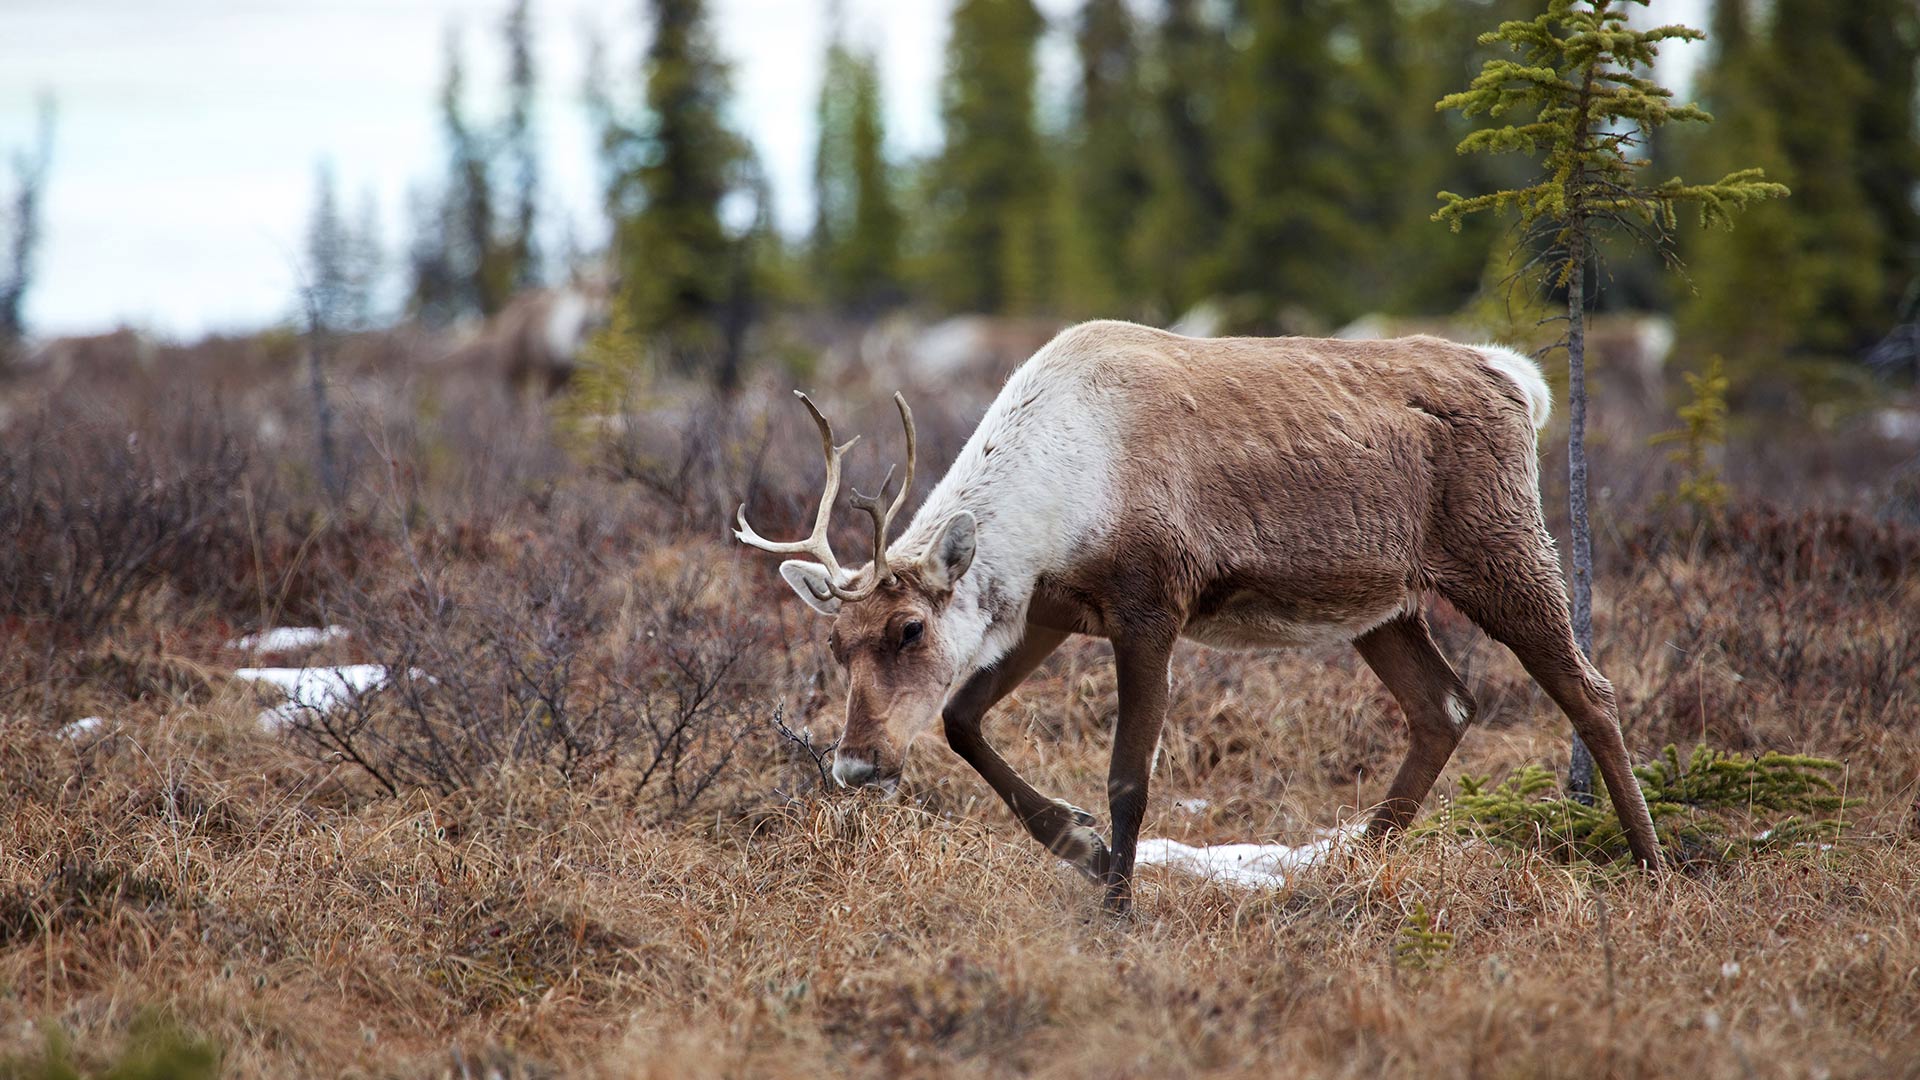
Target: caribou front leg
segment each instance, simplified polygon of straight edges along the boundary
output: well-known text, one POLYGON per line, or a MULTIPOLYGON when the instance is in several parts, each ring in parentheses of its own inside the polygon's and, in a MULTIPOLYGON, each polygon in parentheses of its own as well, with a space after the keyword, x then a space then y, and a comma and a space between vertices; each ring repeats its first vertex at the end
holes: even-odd
POLYGON ((943 726, 951 748, 978 772, 1009 807, 1029 833, 1044 846, 1098 880, 1107 865, 1107 848, 1093 828, 1093 816, 1078 808, 1040 793, 999 756, 983 737, 982 722, 987 712, 1026 678, 1069 634, 1029 623, 1024 640, 994 666, 976 673, 955 693, 943 711, 943 726))
POLYGON ((1149 780, 1158 748, 1169 697, 1169 665, 1173 641, 1172 634, 1147 634, 1114 639, 1119 704, 1108 782, 1113 844, 1103 872, 1108 910, 1121 915, 1131 909, 1132 877, 1138 837, 1147 802, 1149 780))

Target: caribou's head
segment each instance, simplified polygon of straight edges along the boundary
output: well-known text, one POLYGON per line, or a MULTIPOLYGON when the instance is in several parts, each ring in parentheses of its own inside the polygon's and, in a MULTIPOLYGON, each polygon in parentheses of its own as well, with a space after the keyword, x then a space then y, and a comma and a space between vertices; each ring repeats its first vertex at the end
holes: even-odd
POLYGON ((805 394, 798 394, 818 426, 827 467, 824 489, 810 537, 793 543, 772 542, 758 535, 747 522, 742 506, 735 535, 743 542, 768 552, 813 556, 781 563, 780 574, 811 608, 834 619, 830 640, 832 654, 848 673, 849 691, 844 730, 835 755, 833 774, 841 784, 897 785, 911 740, 937 720, 950 688, 981 633, 953 602, 955 587, 972 562, 975 548, 975 519, 964 511, 943 522, 923 552, 888 552, 887 532, 905 502, 914 478, 916 439, 911 412, 901 394, 894 395, 908 441, 905 479, 889 506, 881 507, 892 468, 874 497, 852 491, 849 503, 871 517, 873 561, 851 571, 842 568, 827 542, 828 523, 840 484, 842 457, 859 439, 836 446, 831 426, 805 394))

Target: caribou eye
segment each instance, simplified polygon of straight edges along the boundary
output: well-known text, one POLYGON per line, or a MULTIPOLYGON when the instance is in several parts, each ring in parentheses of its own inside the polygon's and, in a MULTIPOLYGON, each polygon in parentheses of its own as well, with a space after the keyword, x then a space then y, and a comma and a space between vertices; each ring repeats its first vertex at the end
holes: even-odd
POLYGON ((903 648, 912 645, 921 638, 924 629, 922 621, 909 621, 902 627, 900 644, 903 648))

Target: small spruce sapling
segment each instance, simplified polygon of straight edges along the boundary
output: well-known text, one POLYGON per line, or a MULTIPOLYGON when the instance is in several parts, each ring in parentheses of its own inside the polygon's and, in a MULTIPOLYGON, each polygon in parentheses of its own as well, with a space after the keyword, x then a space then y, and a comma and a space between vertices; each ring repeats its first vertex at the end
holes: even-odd
POLYGON ((1702 372, 1685 374, 1691 393, 1690 400, 1676 411, 1682 426, 1652 436, 1650 445, 1673 445, 1667 457, 1682 470, 1675 489, 1664 501, 1690 509, 1698 519, 1717 516, 1725 507, 1730 492, 1712 458, 1713 450, 1725 444, 1729 383, 1721 356, 1713 355, 1702 372))
POLYGON ((1393 957, 1396 968, 1406 971, 1432 971, 1443 967, 1455 943, 1455 935, 1451 932, 1435 930, 1433 917, 1423 902, 1416 901, 1412 912, 1407 915, 1394 941, 1393 957))
MULTIPOLYGON (((1680 204, 1697 205, 1704 225, 1729 225, 1732 212, 1755 201, 1787 194, 1785 186, 1767 181, 1760 169, 1740 169, 1711 184, 1692 185, 1675 178, 1656 184, 1641 184, 1650 133, 1669 122, 1710 122, 1710 116, 1696 105, 1675 105, 1670 91, 1637 73, 1651 70, 1661 42, 1703 40, 1701 31, 1675 24, 1639 30, 1629 24, 1627 6, 1648 0, 1549 0, 1546 11, 1533 19, 1508 21, 1478 39, 1484 45, 1506 45, 1515 56, 1488 60, 1466 90, 1445 96, 1435 108, 1498 119, 1517 113, 1528 119, 1474 131, 1458 144, 1460 153, 1523 153, 1539 159, 1540 172, 1529 186, 1468 196, 1442 191, 1436 218, 1458 230, 1465 216, 1485 211, 1512 212, 1518 217, 1517 247, 1536 253, 1522 268, 1545 270, 1553 285, 1566 289, 1569 372, 1569 486, 1574 628, 1582 652, 1592 655, 1591 598, 1592 565, 1585 432, 1584 318, 1587 264, 1596 254, 1596 239, 1609 229, 1656 249, 1669 259, 1680 204)), ((1568 787, 1583 803, 1593 801, 1591 755, 1576 736, 1568 787)))
MULTIPOLYGON (((1755 757, 1730 754, 1699 744, 1685 758, 1670 744, 1656 760, 1634 770, 1665 846, 1686 854, 1686 861, 1723 862, 1756 853, 1834 842, 1848 826, 1844 813, 1861 802, 1845 796, 1833 778, 1845 768, 1840 761, 1770 751, 1755 757)), ((1630 854, 1624 830, 1610 809, 1554 795, 1555 779, 1545 768, 1528 764, 1495 785, 1488 777, 1462 776, 1459 794, 1442 815, 1418 831, 1482 839, 1512 850, 1536 852, 1555 861, 1628 865, 1630 854)))

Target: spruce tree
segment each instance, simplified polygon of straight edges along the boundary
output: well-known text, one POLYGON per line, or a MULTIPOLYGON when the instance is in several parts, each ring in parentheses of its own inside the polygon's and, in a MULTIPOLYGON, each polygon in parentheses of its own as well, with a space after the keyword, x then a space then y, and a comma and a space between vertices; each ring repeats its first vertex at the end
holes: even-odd
POLYGON ((899 269, 902 223, 885 156, 885 131, 878 62, 871 54, 855 52, 846 45, 836 28, 828 48, 818 106, 814 180, 815 218, 811 241, 813 267, 822 291, 831 303, 846 310, 869 313, 900 298, 899 269))
MULTIPOLYGON (((1740 169, 1711 184, 1688 185, 1677 178, 1643 185, 1638 176, 1650 162, 1639 154, 1652 131, 1672 122, 1707 122, 1712 118, 1696 105, 1674 105, 1671 92, 1637 73, 1651 69, 1661 42, 1704 38, 1699 31, 1675 24, 1638 30, 1628 24, 1627 5, 1647 0, 1549 0, 1546 11, 1530 21, 1507 21, 1480 41, 1504 44, 1517 57, 1489 59, 1467 89, 1440 99, 1436 108, 1499 119, 1518 112, 1521 122, 1477 130, 1460 143, 1460 152, 1523 153, 1538 159, 1540 171, 1528 186, 1468 196, 1443 191, 1435 219, 1455 223, 1482 211, 1512 212, 1518 217, 1525 243, 1545 245, 1554 281, 1566 289, 1569 371, 1569 491, 1572 526, 1573 623, 1578 644, 1586 655, 1592 654, 1592 562, 1585 435, 1584 312, 1588 301, 1587 274, 1598 237, 1611 231, 1661 250, 1668 248, 1681 204, 1694 204, 1706 225, 1729 224, 1731 212, 1756 201, 1787 194, 1784 186, 1767 181, 1760 169, 1740 169)), ((1569 789, 1582 800, 1592 798, 1592 758, 1576 736, 1569 789)))
POLYGON ((1900 303, 1920 286, 1920 203, 1916 199, 1916 185, 1920 185, 1920 52, 1920 8, 1910 0, 1850 0, 1847 4, 1830 6, 1831 17, 1838 21, 1842 47, 1861 67, 1867 92, 1857 101, 1853 122, 1860 189, 1876 221, 1881 290, 1872 320, 1855 340, 1875 339, 1900 317, 1900 303))
POLYGON ((379 269, 378 239, 374 234, 377 222, 371 191, 363 194, 357 222, 350 222, 339 204, 331 167, 324 162, 317 169, 314 202, 308 221, 303 296, 310 317, 329 333, 363 330, 370 326, 379 269))
POLYGON ((1758 207, 1734 234, 1705 236, 1686 252, 1696 291, 1683 310, 1688 337, 1727 355, 1737 380, 1759 363, 1787 356, 1848 357, 1856 355, 1901 319, 1902 299, 1920 286, 1920 217, 1911 198, 1913 178, 1920 175, 1920 130, 1916 129, 1915 67, 1920 63, 1920 10, 1898 0, 1863 0, 1859 4, 1825 5, 1789 0, 1762 6, 1747 0, 1716 0, 1713 19, 1714 56, 1700 79, 1704 105, 1733 119, 1698 138, 1693 155, 1709 169, 1732 157, 1755 162, 1796 189, 1795 208, 1758 207), (1808 69, 1823 72, 1818 82, 1804 77, 1808 69))
POLYGON ((1859 119, 1863 101, 1886 90, 1875 85, 1842 31, 1841 7, 1821 0, 1774 0, 1768 90, 1795 191, 1796 245, 1800 253, 1798 272, 1812 296, 1801 337, 1804 351, 1827 356, 1845 356, 1872 344, 1876 324, 1883 330, 1882 301, 1889 289, 1882 252, 1884 224, 1868 197, 1861 166, 1868 148, 1861 145, 1859 119))
POLYGON ((473 144, 461 102, 463 69, 457 34, 448 32, 443 77, 438 99, 442 135, 446 145, 447 161, 445 177, 438 183, 429 182, 416 189, 413 202, 413 235, 409 255, 411 275, 407 307, 410 314, 433 325, 444 325, 464 315, 480 311, 471 269, 475 264, 465 210, 475 202, 465 194, 467 180, 473 172, 468 159, 473 144))
POLYGON ((34 265, 41 239, 41 203, 52 151, 54 110, 51 97, 41 97, 34 148, 17 150, 12 157, 13 186, 0 209, 0 290, 0 374, 13 364, 26 330, 23 304, 34 279, 34 265))
MULTIPOLYGON (((1679 319, 1689 341, 1731 360, 1733 379, 1750 378, 1762 367, 1793 352, 1808 322, 1813 297, 1803 270, 1795 212, 1782 202, 1770 201, 1751 207, 1736 230, 1710 230, 1691 239, 1685 252, 1692 288, 1684 293, 1679 319)), ((1702 103, 1721 119, 1697 132, 1689 147, 1688 162, 1707 174, 1726 172, 1740 162, 1755 162, 1776 179, 1791 184, 1795 179, 1781 146, 1778 122, 1769 99, 1772 55, 1754 23, 1751 0, 1716 0, 1710 22, 1711 57, 1697 79, 1702 103)))
POLYGON ((1344 266, 1356 249, 1358 233, 1353 221, 1353 113, 1342 93, 1350 75, 1332 53, 1334 31, 1342 27, 1339 7, 1330 0, 1243 0, 1237 32, 1246 40, 1234 72, 1222 161, 1233 209, 1226 246, 1225 287, 1263 315, 1296 306, 1318 316, 1344 313, 1350 302, 1340 273, 1329 272, 1329 266, 1344 266))
POLYGON ((540 280, 540 255, 536 235, 539 177, 538 143, 533 123, 536 82, 528 5, 528 0, 514 0, 501 28, 508 55, 507 114, 503 122, 502 146, 511 174, 511 217, 502 248, 502 271, 515 289, 530 287, 540 280))
POLYGON ((856 57, 853 82, 848 147, 853 200, 842 256, 835 270, 844 296, 869 309, 893 302, 900 294, 899 266, 902 237, 902 220, 887 159, 883 96, 878 61, 871 53, 856 57))
MULTIPOLYGON (((1353 226, 1348 235, 1354 252, 1343 284, 1356 301, 1374 309, 1395 297, 1409 226, 1426 224, 1428 209, 1423 190, 1407 184, 1416 144, 1413 132, 1415 117, 1406 89, 1413 81, 1409 18, 1400 4, 1342 0, 1337 27, 1351 38, 1354 48, 1343 64, 1347 119, 1335 132, 1351 177, 1347 216, 1353 226)), ((1435 128, 1430 116, 1431 94, 1418 104, 1425 108, 1424 127, 1435 128)))
MULTIPOLYGON (((1345 179, 1330 196, 1339 239, 1334 295, 1343 301, 1324 314, 1343 318, 1362 309, 1416 312, 1456 310, 1471 297, 1487 259, 1485 247, 1432 242, 1430 192, 1443 188, 1505 186, 1487 158, 1456 156, 1451 150, 1466 128, 1434 121, 1433 101, 1456 86, 1460 73, 1477 66, 1479 45, 1455 31, 1461 17, 1460 5, 1381 3, 1376 0, 1340 0, 1328 9, 1334 97, 1324 119, 1329 148, 1326 156, 1345 179)), ((1474 5, 1490 13, 1519 8, 1531 13, 1531 1, 1497 0, 1474 5)), ((1476 225, 1474 238, 1490 246, 1498 226, 1489 221, 1476 225)))
MULTIPOLYGON (((1359 76, 1370 83, 1360 123, 1362 136, 1381 122, 1372 117, 1387 106, 1377 99, 1391 94, 1398 151, 1370 155, 1369 187, 1392 206, 1379 233, 1369 231, 1372 287, 1363 286, 1360 298, 1389 310, 1426 313, 1453 312, 1469 304, 1503 324, 1522 318, 1534 298, 1499 285, 1500 273, 1486 290, 1486 268, 1510 264, 1509 245, 1499 222, 1490 216, 1463 222, 1460 241, 1436 242, 1430 219, 1434 190, 1484 190, 1521 185, 1530 175, 1524 163, 1485 155, 1459 155, 1453 149, 1473 125, 1456 114, 1435 118, 1433 101, 1456 88, 1462 72, 1475 71, 1492 50, 1459 31, 1464 3, 1368 6, 1365 0, 1353 0, 1371 13, 1363 18, 1398 21, 1398 27, 1362 33, 1359 76)), ((1474 16, 1495 25, 1510 18, 1531 17, 1540 0, 1484 0, 1473 5, 1474 16)))
POLYGON ((1049 171, 1035 120, 1035 48, 1045 24, 1031 0, 959 0, 952 12, 941 95, 944 144, 929 177, 937 243, 932 290, 948 309, 994 313, 1044 304, 1050 280, 1051 239, 1047 232, 1049 171))
POLYGON ((541 275, 536 236, 539 192, 538 143, 533 127, 535 75, 527 0, 515 0, 501 26, 507 61, 504 115, 492 123, 471 118, 465 100, 465 69, 458 32, 448 30, 445 71, 439 97, 440 122, 447 153, 446 177, 438 186, 419 189, 413 194, 413 236, 410 246, 411 281, 407 309, 415 316, 435 325, 468 315, 486 317, 501 311, 516 291, 538 283, 541 275))
POLYGON ((721 202, 740 186, 749 159, 742 142, 724 124, 722 115, 729 90, 727 69, 714 43, 704 0, 647 0, 653 34, 642 59, 644 109, 637 123, 624 122, 602 92, 591 92, 602 126, 602 150, 608 178, 606 197, 623 288, 617 302, 626 308, 630 326, 660 347, 682 371, 710 364, 716 376, 727 370, 721 321, 734 290, 740 256, 720 217, 721 202))
POLYGON ((356 244, 339 209, 330 166, 323 162, 317 170, 315 202, 308 221, 306 261, 301 278, 300 299, 305 325, 309 390, 315 414, 315 471, 327 496, 336 506, 344 500, 345 486, 338 460, 326 374, 338 335, 356 327, 351 325, 356 309, 364 310, 364 295, 355 295, 360 291, 354 264, 356 244))
POLYGON ((1153 269, 1144 282, 1145 299, 1170 320, 1218 290, 1223 265, 1221 253, 1232 207, 1221 172, 1221 129, 1233 53, 1224 28, 1206 17, 1202 0, 1162 0, 1161 14, 1153 30, 1147 74, 1149 144, 1161 149, 1149 157, 1150 188, 1135 246, 1135 263, 1153 269))
POLYGON ((487 317, 502 309, 510 291, 499 273, 495 241, 496 217, 492 176, 492 157, 485 133, 468 121, 464 107, 464 67, 457 34, 448 34, 446 70, 440 97, 442 127, 449 149, 449 176, 445 199, 449 225, 449 252, 458 282, 460 307, 487 317))
POLYGON ((1150 190, 1143 117, 1144 109, 1139 40, 1126 0, 1086 0, 1076 28, 1077 84, 1065 187, 1070 255, 1069 285, 1071 305, 1088 314, 1116 314, 1139 303, 1141 289, 1132 242, 1150 190))
POLYGON ((852 98, 855 62, 844 40, 839 5, 835 3, 830 7, 831 32, 824 59, 821 87, 816 100, 814 164, 812 181, 814 218, 809 237, 811 270, 827 299, 836 301, 834 283, 826 280, 838 255, 837 246, 853 201, 850 159, 852 98))
POLYGON ((464 312, 459 276, 453 262, 450 221, 440 190, 432 185, 417 185, 410 191, 408 204, 410 236, 407 254, 408 290, 405 308, 408 315, 430 326, 446 326, 464 312))

